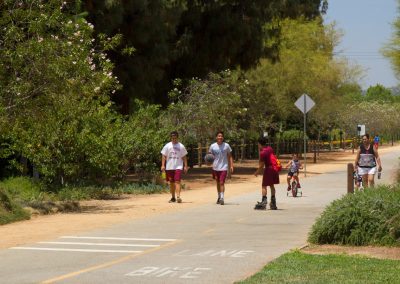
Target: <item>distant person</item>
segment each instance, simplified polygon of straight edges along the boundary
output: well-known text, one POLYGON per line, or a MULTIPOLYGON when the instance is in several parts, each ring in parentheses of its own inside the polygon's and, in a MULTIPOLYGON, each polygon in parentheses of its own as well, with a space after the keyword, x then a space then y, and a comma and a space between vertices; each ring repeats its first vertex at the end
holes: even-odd
MULTIPOLYGON (((279 176, 278 172, 272 166, 271 160, 271 156, 273 153, 273 149, 269 146, 267 146, 267 140, 264 136, 258 139, 259 157, 259 166, 254 175, 257 176, 263 171, 262 188, 262 200, 258 205, 265 206, 268 204, 267 199, 267 187, 269 186, 271 191, 271 195, 270 210, 277 210, 276 199, 275 195, 276 191, 274 185, 279 183, 279 176)), ((257 209, 257 204, 255 208, 257 209)))
POLYGON ((289 161, 285 166, 285 168, 289 168, 288 174, 287 177, 287 182, 288 186, 287 191, 290 191, 291 189, 290 181, 293 176, 296 179, 298 188, 301 188, 299 180, 299 169, 301 169, 303 168, 297 154, 295 152, 292 156, 292 160, 289 161))
POLYGON ((208 152, 212 154, 214 157, 212 172, 212 178, 216 180, 217 194, 218 192, 217 204, 224 205, 224 201, 225 183, 228 172, 228 168, 232 174, 234 169, 233 166, 233 158, 231 154, 232 150, 229 144, 224 142, 224 133, 220 130, 216 135, 216 142, 211 145, 208 152))
POLYGON ((378 149, 380 141, 380 138, 378 134, 376 136, 375 134, 374 141, 374 146, 377 150, 378 149))
POLYGON ((377 168, 379 173, 382 171, 381 161, 378 153, 378 149, 371 145, 369 138, 369 134, 362 135, 362 143, 358 149, 354 165, 355 169, 362 178, 362 182, 364 187, 374 187, 374 178, 377 168))
POLYGON ((182 201, 180 194, 181 192, 181 180, 182 170, 186 174, 188 170, 187 155, 187 151, 184 145, 178 142, 178 132, 174 131, 170 133, 171 142, 167 143, 163 148, 161 152, 162 156, 161 167, 161 171, 166 173, 166 180, 169 184, 171 196, 170 202, 176 202, 181 203, 182 201))

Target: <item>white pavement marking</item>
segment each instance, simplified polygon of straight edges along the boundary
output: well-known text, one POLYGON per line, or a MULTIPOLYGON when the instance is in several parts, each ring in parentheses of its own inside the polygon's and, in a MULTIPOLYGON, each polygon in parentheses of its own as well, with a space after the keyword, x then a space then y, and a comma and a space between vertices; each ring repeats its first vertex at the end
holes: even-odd
POLYGON ((175 241, 178 239, 160 239, 142 238, 127 238, 109 237, 89 237, 81 236, 83 237, 75 236, 63 236, 60 238, 69 239, 88 239, 107 240, 123 240, 142 241, 150 241, 169 242, 175 241))
POLYGON ((153 245, 135 244, 128 244, 120 243, 122 244, 114 243, 93 243, 75 242, 39 242, 37 243, 44 244, 51 244, 70 245, 78 245, 97 246, 119 246, 124 247, 122 246, 129 247, 158 247, 161 245, 153 245))
POLYGON ((27 247, 12 247, 9 249, 24 250, 30 250, 49 251, 60 251, 79 252, 94 252, 117 253, 140 253, 144 251, 138 251, 118 250, 102 250, 82 249, 71 249, 55 248, 27 247))

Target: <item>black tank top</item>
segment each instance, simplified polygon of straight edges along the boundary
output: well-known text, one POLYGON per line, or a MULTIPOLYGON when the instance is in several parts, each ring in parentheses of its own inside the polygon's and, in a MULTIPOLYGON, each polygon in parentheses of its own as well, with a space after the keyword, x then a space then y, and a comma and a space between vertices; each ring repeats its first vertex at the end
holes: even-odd
POLYGON ((367 150, 363 144, 360 147, 360 157, 358 162, 358 166, 364 168, 371 168, 376 167, 376 162, 374 150, 373 146, 370 145, 368 149, 367 150))

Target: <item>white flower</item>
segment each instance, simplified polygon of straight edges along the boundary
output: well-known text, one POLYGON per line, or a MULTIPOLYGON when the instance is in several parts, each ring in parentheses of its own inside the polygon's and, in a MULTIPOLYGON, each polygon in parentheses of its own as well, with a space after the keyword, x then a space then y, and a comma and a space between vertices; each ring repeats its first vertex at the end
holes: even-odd
POLYGON ((100 87, 95 87, 94 92, 96 92, 97 93, 100 89, 100 87))
POLYGON ((69 19, 68 24, 72 24, 72 21, 70 20, 69 19))
POLYGON ((43 38, 39 37, 38 41, 39 43, 43 41, 43 38))
POLYGON ((71 61, 73 62, 71 63, 75 65, 77 62, 75 61, 71 61))
POLYGON ((67 42, 68 45, 72 45, 72 42, 70 41, 67 42))
POLYGON ((96 65, 94 64, 93 65, 92 64, 90 68, 93 72, 94 69, 95 71, 96 65))
POLYGON ((116 93, 115 92, 115 90, 112 90, 112 94, 116 93))

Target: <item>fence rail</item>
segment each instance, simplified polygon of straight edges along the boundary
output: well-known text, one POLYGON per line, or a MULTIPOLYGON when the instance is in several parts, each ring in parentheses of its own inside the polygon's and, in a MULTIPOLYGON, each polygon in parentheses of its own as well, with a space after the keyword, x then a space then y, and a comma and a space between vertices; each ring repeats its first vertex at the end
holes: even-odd
MULTIPOLYGON (((306 146, 307 152, 312 152, 314 155, 314 162, 316 162, 319 151, 333 151, 336 149, 354 149, 354 147, 360 143, 359 139, 354 138, 340 141, 324 141, 308 140, 306 146)), ((230 141, 229 143, 232 149, 232 154, 235 161, 250 159, 258 159, 258 143, 255 141, 248 141, 234 142, 230 141)), ((271 141, 267 144, 273 148, 276 155, 291 154, 296 153, 301 155, 304 150, 304 141, 300 139, 298 140, 289 140, 271 141)), ((188 157, 188 163, 190 167, 199 166, 201 167, 204 163, 203 158, 207 153, 211 143, 199 143, 196 145, 187 145, 188 157)))

